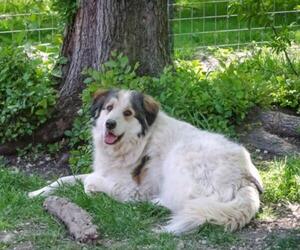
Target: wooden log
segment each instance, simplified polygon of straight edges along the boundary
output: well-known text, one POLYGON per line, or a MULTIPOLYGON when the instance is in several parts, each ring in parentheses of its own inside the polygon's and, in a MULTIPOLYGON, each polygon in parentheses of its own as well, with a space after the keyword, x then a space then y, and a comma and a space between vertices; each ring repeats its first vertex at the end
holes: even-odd
POLYGON ((278 155, 287 155, 300 154, 300 150, 297 146, 292 144, 276 135, 270 133, 266 131, 262 128, 256 128, 251 131, 243 138, 242 139, 243 143, 249 144, 255 148, 268 151, 270 153, 278 155))
POLYGON ((262 122, 263 126, 265 129, 273 134, 276 134, 285 137, 293 137, 300 138, 300 117, 298 116, 289 115, 281 112, 272 111, 268 111, 266 112, 261 112, 259 116, 259 120, 262 122))
POLYGON ((68 199, 55 196, 49 196, 44 202, 43 207, 44 205, 45 210, 51 214, 56 217, 65 224, 69 232, 77 241, 86 243, 87 242, 92 242, 96 241, 99 237, 97 230, 97 226, 92 223, 92 219, 90 215, 84 210, 77 205, 68 200, 68 199))

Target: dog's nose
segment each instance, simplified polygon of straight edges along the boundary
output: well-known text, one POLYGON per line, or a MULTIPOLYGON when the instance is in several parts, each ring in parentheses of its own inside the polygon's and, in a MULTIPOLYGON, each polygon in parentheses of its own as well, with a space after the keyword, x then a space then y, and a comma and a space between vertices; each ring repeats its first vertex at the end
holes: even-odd
POLYGON ((107 123, 105 124, 107 129, 111 129, 110 130, 115 128, 117 123, 116 122, 115 120, 109 119, 105 122, 107 123))

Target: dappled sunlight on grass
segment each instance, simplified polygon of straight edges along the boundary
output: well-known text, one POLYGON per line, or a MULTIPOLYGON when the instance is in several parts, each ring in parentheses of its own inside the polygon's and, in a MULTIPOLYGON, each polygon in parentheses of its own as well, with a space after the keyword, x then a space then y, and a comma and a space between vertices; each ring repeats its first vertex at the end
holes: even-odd
POLYGON ((268 205, 264 205, 261 209, 261 210, 257 215, 258 220, 274 220, 274 219, 278 218, 278 216, 272 207, 268 205))
POLYGON ((280 160, 276 160, 267 164, 267 167, 260 171, 263 181, 265 190, 263 196, 263 201, 268 202, 290 201, 291 202, 300 202, 300 157, 292 157, 290 158, 285 158, 280 160))

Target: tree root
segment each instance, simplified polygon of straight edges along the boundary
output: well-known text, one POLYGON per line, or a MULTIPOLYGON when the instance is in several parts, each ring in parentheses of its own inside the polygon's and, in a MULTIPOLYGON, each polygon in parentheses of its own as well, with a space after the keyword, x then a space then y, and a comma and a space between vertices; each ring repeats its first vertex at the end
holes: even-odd
POLYGON ((253 112, 249 114, 248 120, 240 130, 240 138, 243 143, 251 147, 276 155, 289 155, 300 154, 300 117, 286 114, 281 112, 275 111, 262 111, 256 108, 253 112))
POLYGON ((80 242, 92 242, 96 241, 99 237, 97 230, 97 227, 92 223, 92 219, 90 215, 84 210, 75 204, 71 202, 67 199, 55 196, 49 196, 44 202, 43 206, 44 206, 45 210, 63 222, 66 226, 69 232, 74 238, 76 240, 80 242))
POLYGON ((300 117, 296 116, 289 115, 281 112, 269 111, 267 112, 261 112, 259 116, 259 120, 262 122, 263 126, 266 130, 271 132, 272 134, 276 134, 281 136, 290 137, 295 137, 300 138, 300 117))
POLYGON ((276 135, 270 133, 266 131, 262 128, 256 128, 251 131, 247 136, 247 142, 256 148, 263 150, 276 155, 290 155, 298 153, 300 153, 299 148, 276 135))

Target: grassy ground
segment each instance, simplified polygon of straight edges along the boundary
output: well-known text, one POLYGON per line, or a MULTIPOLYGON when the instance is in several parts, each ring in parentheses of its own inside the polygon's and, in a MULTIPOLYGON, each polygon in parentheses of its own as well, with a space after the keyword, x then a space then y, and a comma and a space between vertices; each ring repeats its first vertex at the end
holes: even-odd
POLYGON ((26 192, 45 185, 45 181, 38 177, 25 175, 19 172, 13 171, 9 167, 1 166, 0 171, 0 249, 4 249, 19 246, 29 246, 38 249, 143 249, 198 249, 202 247, 206 249, 222 249, 241 246, 251 247, 256 246, 258 250, 266 247, 282 249, 296 249, 299 244, 299 225, 285 221, 288 210, 283 204, 290 201, 296 204, 300 202, 299 192, 292 193, 293 189, 299 189, 299 174, 300 159, 289 159, 261 164, 261 171, 266 186, 266 191, 263 200, 263 208, 255 220, 247 228, 236 233, 230 233, 224 232, 222 227, 207 225, 203 226, 196 233, 178 237, 168 234, 157 234, 151 230, 168 218, 169 213, 166 209, 145 203, 121 204, 102 194, 91 197, 86 196, 81 185, 72 188, 68 187, 63 187, 58 191, 58 195, 70 198, 74 202, 88 211, 92 216, 95 222, 99 227, 102 236, 99 242, 93 246, 76 243, 69 238, 63 226, 46 213, 42 208, 43 198, 39 198, 31 200, 27 198, 26 192), (4 244, 1 238, 4 234, 12 234, 14 239, 4 244), (281 211, 278 211, 278 203, 281 203, 281 211), (276 196, 272 195, 276 191, 276 196))

